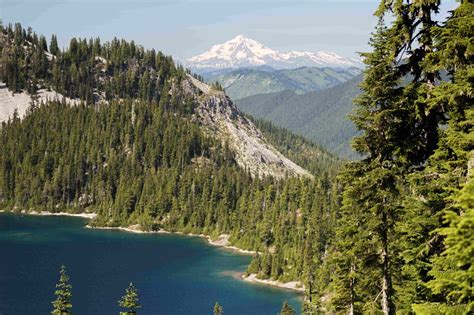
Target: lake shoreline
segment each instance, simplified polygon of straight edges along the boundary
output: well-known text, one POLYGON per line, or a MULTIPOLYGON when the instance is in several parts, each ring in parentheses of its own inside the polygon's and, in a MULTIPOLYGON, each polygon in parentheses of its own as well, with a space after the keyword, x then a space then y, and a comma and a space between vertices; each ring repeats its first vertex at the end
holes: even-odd
POLYGON ((21 212, 21 214, 33 215, 44 216, 62 216, 79 217, 89 219, 94 219, 97 215, 98 214, 92 213, 79 213, 73 214, 75 213, 59 212, 56 213, 44 211, 40 212, 33 211, 31 212, 21 212))
MULTIPOLYGON (((252 255, 256 253, 255 251, 245 250, 229 244, 230 235, 226 234, 221 234, 218 239, 214 240, 208 235, 178 232, 173 232, 162 229, 157 231, 144 231, 140 229, 139 225, 134 225, 127 227, 94 227, 86 224, 86 228, 94 229, 113 230, 117 230, 131 233, 142 234, 173 234, 194 237, 198 237, 205 238, 210 245, 233 251, 241 254, 252 255)), ((268 279, 258 279, 256 274, 250 274, 246 276, 245 274, 240 274, 236 279, 250 283, 255 284, 265 285, 298 292, 302 294, 305 290, 304 286, 298 281, 293 281, 284 283, 279 281, 268 279)))
POLYGON ((225 234, 221 234, 218 239, 214 240, 209 236, 204 234, 185 233, 177 231, 170 231, 162 229, 155 231, 145 231, 140 228, 139 225, 132 225, 128 227, 110 227, 94 226, 86 225, 86 228, 96 229, 111 230, 118 230, 131 233, 142 234, 174 234, 193 237, 198 237, 205 238, 208 242, 211 245, 219 247, 237 252, 241 254, 252 255, 256 253, 255 251, 241 249, 235 246, 229 244, 229 235, 225 234))
POLYGON ((284 283, 279 281, 268 279, 261 279, 257 278, 257 274, 251 274, 244 276, 246 275, 241 275, 241 280, 251 283, 255 284, 259 284, 277 287, 284 289, 295 291, 302 293, 306 290, 305 289, 301 282, 297 281, 292 281, 284 283))
POLYGON ((5 213, 18 214, 25 215, 46 216, 61 216, 78 217, 88 219, 93 219, 98 215, 95 213, 85 213, 87 212, 79 213, 60 212, 38 211, 25 211, 23 210, 19 212, 13 211, 0 210, 0 213, 5 213))
MULTIPOLYGON (((116 230, 130 233, 141 234, 173 234, 194 237, 198 237, 206 239, 209 245, 218 247, 245 255, 253 255, 257 251, 245 250, 229 244, 230 235, 226 234, 221 234, 217 239, 213 240, 210 236, 202 234, 185 233, 177 231, 173 232, 162 229, 155 231, 144 231, 138 224, 127 227, 122 227, 92 226, 88 224, 84 227, 89 229, 110 230, 116 230)), ((293 281, 285 283, 279 281, 268 279, 258 279, 256 274, 240 274, 237 278, 242 281, 250 283, 270 286, 302 293, 305 289, 303 285, 298 281, 293 281)), ((44 211, 39 212, 35 211, 26 212, 26 211, 17 212, 0 210, 0 213, 6 213, 30 215, 41 216, 64 216, 85 218, 90 220, 95 218, 98 215, 95 213, 76 213, 58 212, 56 213, 44 211)))

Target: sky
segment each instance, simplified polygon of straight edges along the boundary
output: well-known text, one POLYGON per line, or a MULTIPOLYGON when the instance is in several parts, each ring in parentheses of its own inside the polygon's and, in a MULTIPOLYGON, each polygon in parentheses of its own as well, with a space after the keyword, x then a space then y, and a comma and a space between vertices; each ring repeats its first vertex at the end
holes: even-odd
MULTIPOLYGON (((367 42, 376 23, 376 19, 373 15, 379 0, 134 0, 0 0, 0 17, 4 24, 20 22, 24 27, 31 26, 36 33, 45 35, 49 39, 53 33, 57 35, 61 46, 65 46, 72 37, 99 37, 104 41, 116 37, 134 41, 142 46, 162 51, 181 61, 208 50, 212 45, 222 43, 238 35, 243 34, 262 43, 271 48, 283 51, 297 50, 304 51, 331 51, 346 57, 357 57, 357 52, 368 51, 367 42)), ((443 7, 444 11, 455 7, 455 0, 448 0, 443 7)))

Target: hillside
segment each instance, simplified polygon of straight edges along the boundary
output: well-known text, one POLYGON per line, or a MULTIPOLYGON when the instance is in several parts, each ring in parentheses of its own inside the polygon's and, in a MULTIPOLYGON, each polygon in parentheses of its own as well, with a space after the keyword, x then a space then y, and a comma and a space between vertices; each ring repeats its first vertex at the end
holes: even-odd
POLYGON ((160 102, 166 109, 169 98, 178 97, 182 102, 189 103, 194 99, 198 105, 195 112, 205 130, 213 136, 219 138, 222 143, 227 143, 235 155, 237 163, 243 168, 248 170, 255 176, 265 176, 269 175, 280 177, 298 175, 309 175, 309 173, 285 157, 267 141, 257 128, 239 111, 225 94, 214 89, 195 79, 179 67, 174 68, 171 58, 152 51, 145 52, 142 48, 117 40, 112 41, 112 48, 124 46, 129 53, 138 55, 134 57, 112 55, 112 52, 101 51, 100 43, 92 43, 92 51, 87 52, 91 55, 79 54, 82 45, 86 44, 75 39, 71 40, 71 50, 66 54, 56 56, 48 52, 43 52, 43 57, 30 41, 26 41, 25 51, 15 51, 13 43, 9 37, 15 37, 13 33, 0 35, 0 45, 5 56, 5 69, 22 68, 22 63, 12 63, 15 54, 27 56, 41 61, 40 68, 52 67, 51 72, 44 70, 37 73, 27 68, 23 71, 3 75, 3 79, 9 83, 10 92, 3 83, 0 95, 3 105, 0 119, 4 120, 13 114, 14 108, 18 109, 18 114, 22 117, 33 99, 37 104, 49 100, 63 100, 69 104, 78 104, 81 100, 98 104, 104 104, 116 99, 136 98, 160 102), (72 63, 74 67, 62 69, 57 68, 72 63), (165 80, 164 75, 175 77, 171 80, 165 80), (140 67, 138 58, 143 58, 143 63, 140 67), (76 72, 72 78, 68 72, 76 72), (125 79, 132 76, 133 80, 125 79), (175 91, 180 94, 174 96, 175 91))
POLYGON ((331 151, 345 158, 354 158, 358 156, 350 149, 350 140, 356 133, 355 127, 348 117, 354 107, 352 101, 359 91, 357 86, 361 79, 360 75, 348 81, 325 90, 298 95, 297 93, 288 90, 274 93, 256 95, 236 100, 237 106, 245 112, 262 119, 268 120, 279 126, 289 129, 310 139, 331 151))
POLYGON ((97 214, 92 226, 127 227, 148 231, 163 229, 225 238, 231 245, 258 252, 248 270, 259 278, 283 281, 303 281, 310 267, 304 260, 320 261, 330 236, 337 204, 335 175, 340 163, 334 156, 290 133, 266 128, 262 133, 253 121, 244 115, 217 86, 208 86, 174 63, 172 58, 123 40, 101 44, 99 38, 91 41, 73 38, 66 50, 58 51, 54 36, 49 46, 44 38, 15 25, 1 29, 0 48, 2 54, 0 79, 5 85, 3 96, 10 104, 19 105, 16 101, 35 100, 29 109, 2 122, 0 138, 0 210, 13 211, 85 212, 97 214), (312 171, 307 171, 280 153, 275 146, 312 171), (309 231, 313 237, 294 231, 309 231), (293 253, 307 251, 304 257, 293 253))
POLYGON ((198 105, 195 110, 198 118, 206 133, 217 138, 234 152, 234 156, 238 165, 247 170, 256 177, 272 176, 280 178, 287 176, 297 176, 302 175, 311 176, 309 172, 300 167, 285 157, 266 141, 263 135, 255 126, 252 121, 246 118, 223 92, 214 90, 207 85, 188 75, 187 80, 183 81, 184 90, 198 100, 198 105))
POLYGON ((291 90, 299 94, 326 89, 349 80, 359 74, 361 70, 357 68, 337 69, 339 68, 327 68, 303 67, 295 69, 285 69, 277 70, 270 67, 253 67, 249 68, 230 69, 210 72, 203 74, 204 79, 210 82, 218 81, 224 87, 227 94, 234 100, 257 94, 271 93, 286 90, 291 90))

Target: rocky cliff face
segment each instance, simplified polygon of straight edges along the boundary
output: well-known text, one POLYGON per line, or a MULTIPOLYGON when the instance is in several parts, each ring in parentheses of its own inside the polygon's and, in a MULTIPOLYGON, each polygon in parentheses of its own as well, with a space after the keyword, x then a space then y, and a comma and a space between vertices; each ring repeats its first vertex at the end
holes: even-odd
POLYGON ((237 162, 241 167, 250 171, 253 176, 263 177, 271 175, 278 178, 282 178, 286 176, 312 176, 309 172, 292 162, 266 141, 262 134, 251 121, 244 116, 225 93, 213 89, 209 86, 197 80, 191 76, 190 75, 183 83, 183 89, 188 93, 192 94, 199 104, 196 110, 196 115, 208 133, 221 139, 223 143, 227 142, 230 147, 234 150, 237 162))

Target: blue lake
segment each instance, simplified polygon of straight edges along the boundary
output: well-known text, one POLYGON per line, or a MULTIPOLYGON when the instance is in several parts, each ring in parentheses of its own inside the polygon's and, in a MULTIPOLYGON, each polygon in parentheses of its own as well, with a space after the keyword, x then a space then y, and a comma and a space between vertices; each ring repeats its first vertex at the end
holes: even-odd
POLYGON ((50 314, 60 264, 66 265, 73 289, 73 314, 118 314, 120 310, 117 304, 129 282, 133 281, 139 292, 141 308, 137 314, 211 314, 216 300, 223 306, 225 315, 240 314, 277 314, 285 299, 299 311, 301 302, 301 295, 290 291, 246 283, 236 278, 243 272, 250 261, 250 257, 209 245, 203 238, 164 234, 136 234, 113 230, 95 230, 83 228, 88 220, 74 217, 55 217, 25 216, 0 213, 0 315, 50 314))

